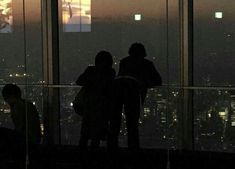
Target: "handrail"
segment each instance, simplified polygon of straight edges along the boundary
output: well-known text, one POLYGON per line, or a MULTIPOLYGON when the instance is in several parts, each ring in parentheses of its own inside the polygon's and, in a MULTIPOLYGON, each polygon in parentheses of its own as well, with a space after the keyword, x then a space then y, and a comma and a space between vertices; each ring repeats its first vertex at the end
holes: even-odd
MULTIPOLYGON (((235 86, 187 86, 171 85, 163 85, 161 86, 157 86, 150 89, 156 88, 160 89, 165 88, 175 89, 192 90, 235 90, 235 86)), ((16 84, 19 86, 23 86, 36 87, 53 88, 81 88, 81 86, 73 84, 26 84, 16 84)), ((0 84, 0 87, 2 87, 6 84, 0 84)))

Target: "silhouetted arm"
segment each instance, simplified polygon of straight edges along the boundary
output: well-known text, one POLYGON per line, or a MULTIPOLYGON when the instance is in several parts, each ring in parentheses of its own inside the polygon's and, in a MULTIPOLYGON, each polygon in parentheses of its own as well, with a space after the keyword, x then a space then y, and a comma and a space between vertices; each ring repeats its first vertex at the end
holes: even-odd
POLYGON ((89 79, 90 71, 90 67, 87 67, 85 71, 83 71, 85 72, 81 74, 76 81, 76 84, 81 86, 85 86, 87 83, 89 79))

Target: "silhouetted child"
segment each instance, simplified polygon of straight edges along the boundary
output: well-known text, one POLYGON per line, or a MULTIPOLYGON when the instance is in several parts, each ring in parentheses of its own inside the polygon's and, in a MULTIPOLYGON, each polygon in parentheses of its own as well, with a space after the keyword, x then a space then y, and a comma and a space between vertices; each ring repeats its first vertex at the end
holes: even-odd
POLYGON ((151 61, 145 59, 146 53, 144 46, 140 43, 135 43, 130 46, 129 52, 129 56, 124 58, 120 61, 119 70, 118 76, 115 78, 113 88, 113 113, 111 118, 110 125, 111 130, 108 144, 110 148, 118 148, 118 137, 120 129, 121 120, 122 114, 122 107, 124 106, 128 136, 128 147, 131 149, 139 149, 139 140, 138 125, 140 113, 140 108, 143 104, 145 99, 148 88, 161 85, 162 83, 161 77, 151 61))
POLYGON ((108 127, 108 114, 110 110, 110 98, 111 98, 110 94, 111 86, 112 82, 115 77, 115 71, 112 67, 113 61, 112 57, 110 53, 106 51, 101 51, 96 55, 95 62, 95 66, 88 66, 83 74, 80 75, 76 82, 78 86, 79 85, 83 86, 85 93, 86 99, 84 105, 84 112, 82 116, 82 121, 81 134, 79 143, 82 148, 87 148, 89 139, 91 141, 91 147, 96 148, 100 146, 100 141, 105 139, 107 135, 108 127))
POLYGON ((2 91, 2 95, 5 101, 9 104, 11 112, 11 116, 14 126, 14 130, 21 135, 23 135, 26 139, 26 135, 27 137, 29 142, 39 144, 41 140, 41 133, 39 116, 38 112, 36 108, 32 103, 21 98, 21 92, 20 88, 16 85, 12 84, 8 84, 3 87, 2 91))

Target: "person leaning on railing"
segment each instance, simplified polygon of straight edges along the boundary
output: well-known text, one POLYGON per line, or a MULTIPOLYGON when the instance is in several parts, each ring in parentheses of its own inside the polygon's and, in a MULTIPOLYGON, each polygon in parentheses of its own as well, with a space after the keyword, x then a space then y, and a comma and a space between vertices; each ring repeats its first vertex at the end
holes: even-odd
POLYGON ((145 59, 146 55, 146 51, 144 46, 140 43, 135 43, 131 45, 129 51, 129 55, 120 61, 119 70, 118 76, 114 79, 112 97, 113 109, 112 114, 110 120, 110 134, 109 138, 108 145, 110 149, 116 149, 118 146, 118 137, 120 130, 121 119, 122 113, 122 107, 124 106, 128 136, 128 147, 131 149, 139 149, 139 138, 138 123, 140 115, 141 107, 143 105, 146 95, 148 87, 149 88, 162 85, 162 80, 160 75, 151 61, 145 59))

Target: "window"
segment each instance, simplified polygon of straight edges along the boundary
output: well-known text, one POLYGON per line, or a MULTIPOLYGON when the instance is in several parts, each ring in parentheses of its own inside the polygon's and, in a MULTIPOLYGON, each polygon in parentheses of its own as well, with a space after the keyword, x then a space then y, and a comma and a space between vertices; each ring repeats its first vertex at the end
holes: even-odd
POLYGON ((194 74, 193 74, 195 86, 205 86, 202 89, 194 90, 194 104, 193 111, 194 109, 195 139, 195 147, 200 150, 221 151, 231 151, 234 144, 234 90, 229 88, 235 84, 235 72, 234 68, 235 60, 234 56, 235 52, 234 43, 235 31, 234 17, 235 11, 233 7, 235 4, 234 0, 213 0, 215 1, 207 0, 194 0, 194 55, 193 62, 194 74))
MULTIPOLYGON (((24 3, 21 1, 4 0, 0 0, 0 69, 0 91, 4 85, 8 83, 13 83, 17 84, 20 88, 22 92, 22 97, 33 102, 37 108, 39 112, 41 118, 42 117, 43 93, 43 88, 41 85, 43 84, 42 65, 42 44, 41 21, 41 1, 39 0, 28 1, 24 3)), ((9 105, 4 102, 2 97, 0 94, 0 127, 11 128, 12 130, 13 125, 10 113, 9 105)))
POLYGON ((0 33, 8 33, 12 32, 13 21, 12 10, 12 0, 1 0, 0 3, 0 33))
MULTIPOLYGON (((76 32, 65 32, 64 23, 60 23, 59 45, 60 55, 60 84, 64 84, 69 85, 74 84, 79 75, 83 72, 88 65, 93 65, 96 54, 101 50, 108 50, 113 56, 114 63, 113 66, 118 72, 119 60, 128 55, 128 49, 133 42, 140 42, 145 45, 147 52, 147 58, 153 61, 163 78, 164 84, 168 84, 175 85, 179 84, 180 74, 180 64, 178 42, 179 35, 178 34, 178 1, 172 1, 169 6, 169 18, 167 18, 166 11, 166 0, 156 0, 158 1, 146 0, 133 1, 131 0, 122 1, 112 0, 101 0, 99 1, 92 1, 92 16, 88 13, 92 20, 92 31, 87 33, 80 33, 80 29, 76 27, 76 32), (169 19, 169 27, 167 27, 167 19, 169 19), (169 33, 169 39, 166 38, 169 33)), ((179 89, 154 88, 149 91, 144 107, 145 111, 141 117, 140 124, 141 145, 144 147, 163 147, 170 146, 173 148, 177 148, 178 128, 179 98, 179 89), (167 145, 170 140, 171 145, 167 145), (170 104, 171 108, 167 109, 170 104)), ((81 117, 75 114, 71 104, 76 94, 79 90, 79 87, 70 87, 61 88, 60 93, 60 102, 61 100, 60 110, 61 140, 62 144, 78 144, 79 135, 80 131, 81 117)), ((122 125, 120 143, 125 146, 127 133, 124 125, 122 125)), ((66 9, 67 17, 70 18, 68 3, 71 3, 71 1, 62 1, 66 9)), ((82 3, 86 2, 86 6, 91 6, 90 1, 72 1, 82 3)))
POLYGON ((91 0, 61 0, 62 2, 62 13, 63 31, 66 32, 90 32, 91 30, 91 0))

